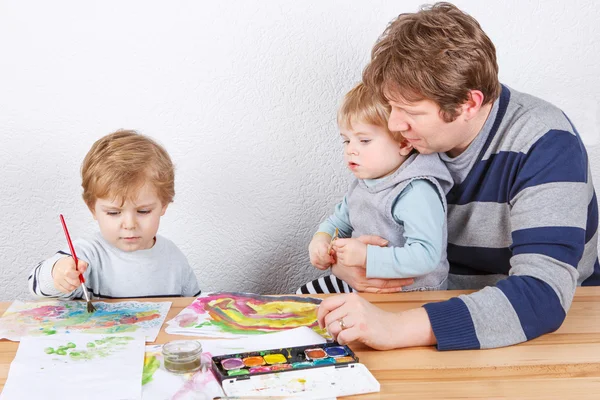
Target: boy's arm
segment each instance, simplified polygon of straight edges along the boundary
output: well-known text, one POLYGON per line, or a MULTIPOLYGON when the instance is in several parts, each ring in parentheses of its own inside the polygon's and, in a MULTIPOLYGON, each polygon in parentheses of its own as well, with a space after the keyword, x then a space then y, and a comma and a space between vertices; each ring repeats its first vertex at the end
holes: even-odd
POLYGON ((327 234, 332 238, 337 227, 339 231, 339 237, 347 238, 352 236, 353 229, 350 223, 348 205, 346 196, 344 196, 343 200, 335 206, 334 213, 328 217, 325 221, 320 224, 317 233, 322 232, 327 234))
POLYGON ((201 294, 201 290, 196 276, 193 270, 189 265, 186 259, 186 268, 184 268, 185 273, 183 279, 184 285, 182 293, 182 297, 196 297, 201 294))
POLYGON ((28 286, 31 293, 36 296, 48 298, 71 299, 82 298, 83 294, 81 286, 70 293, 64 293, 58 290, 54 285, 52 273, 55 263, 61 259, 71 255, 63 250, 61 250, 48 259, 41 262, 35 267, 33 269, 28 279, 28 286))
POLYGON ((411 182, 399 195, 392 210, 393 215, 396 221, 404 225, 404 236, 406 240, 404 247, 383 247, 367 245, 367 254, 366 273, 368 278, 382 278, 386 279, 399 278, 407 278, 421 276, 431 272, 438 266, 440 261, 443 245, 445 214, 442 201, 437 189, 433 183, 425 179, 419 179, 411 182))
POLYGON ((526 341, 556 330, 563 322, 570 307, 578 280, 577 267, 582 259, 589 262, 597 257, 597 249, 594 241, 598 225, 598 210, 589 172, 586 151, 575 135, 562 131, 548 131, 529 151, 520 164, 519 170, 512 182, 510 203, 511 209, 509 224, 512 234, 510 276, 493 287, 488 287, 470 295, 463 295, 443 302, 424 305, 440 350, 502 347, 526 341))

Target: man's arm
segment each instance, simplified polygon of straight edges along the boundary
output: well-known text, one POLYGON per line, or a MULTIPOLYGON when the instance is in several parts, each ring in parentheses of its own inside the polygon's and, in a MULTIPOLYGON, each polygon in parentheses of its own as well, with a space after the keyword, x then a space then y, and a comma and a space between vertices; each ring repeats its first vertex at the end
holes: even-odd
MULTIPOLYGON (((587 155, 578 137, 567 131, 549 131, 532 146, 526 154, 516 154, 521 158, 515 176, 510 178, 509 200, 512 240, 509 278, 498 283, 496 287, 487 287, 473 294, 460 296, 444 302, 424 305, 440 350, 502 347, 526 341, 555 330, 561 325, 571 304, 578 278, 577 267, 583 257, 586 243, 596 232, 598 219, 590 225, 588 221, 588 208, 593 198, 593 187, 588 176, 587 155)), ((591 244, 593 252, 597 252, 595 244, 591 244)))

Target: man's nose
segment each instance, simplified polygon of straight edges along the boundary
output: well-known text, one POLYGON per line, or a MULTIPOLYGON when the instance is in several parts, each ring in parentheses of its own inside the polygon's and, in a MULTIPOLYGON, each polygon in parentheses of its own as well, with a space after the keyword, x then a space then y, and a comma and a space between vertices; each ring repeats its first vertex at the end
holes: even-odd
POLYGON ((400 132, 408 130, 409 126, 402 111, 392 110, 388 122, 388 129, 393 132, 400 132))

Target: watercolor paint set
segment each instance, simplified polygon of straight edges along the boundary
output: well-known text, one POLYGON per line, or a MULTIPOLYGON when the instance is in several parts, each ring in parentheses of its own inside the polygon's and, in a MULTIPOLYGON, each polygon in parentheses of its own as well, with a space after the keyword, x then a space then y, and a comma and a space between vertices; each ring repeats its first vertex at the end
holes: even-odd
POLYGON ((377 381, 349 347, 335 342, 321 344, 232 354, 212 357, 212 371, 227 395, 283 395, 304 392, 327 393, 333 396, 340 396, 374 392, 378 392, 380 387, 377 381))

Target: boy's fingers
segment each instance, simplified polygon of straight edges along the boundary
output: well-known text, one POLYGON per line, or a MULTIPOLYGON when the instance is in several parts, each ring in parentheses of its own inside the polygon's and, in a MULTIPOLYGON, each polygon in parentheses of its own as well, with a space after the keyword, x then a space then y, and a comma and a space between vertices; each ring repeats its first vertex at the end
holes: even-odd
POLYGON ((78 259, 78 264, 77 269, 80 273, 84 273, 87 269, 88 265, 85 261, 79 260, 78 259))

